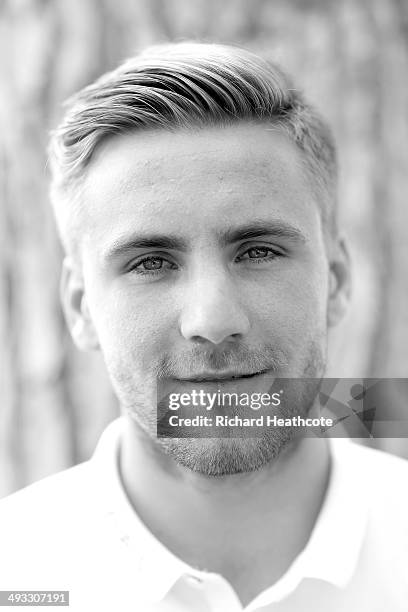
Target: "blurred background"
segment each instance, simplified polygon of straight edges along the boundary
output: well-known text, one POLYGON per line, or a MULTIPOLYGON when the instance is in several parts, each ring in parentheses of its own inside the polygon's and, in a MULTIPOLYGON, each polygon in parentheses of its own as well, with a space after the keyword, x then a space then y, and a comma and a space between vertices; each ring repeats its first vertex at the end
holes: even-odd
MULTIPOLYGON (((60 119, 62 100, 145 45, 160 42, 189 39, 239 44, 281 63, 332 125, 338 144, 341 169, 339 196, 343 229, 349 239, 354 268, 354 293, 349 315, 331 337, 329 376, 342 377, 408 377, 408 154, 408 3, 404 0, 0 0, 0 134, 0 496, 89 457, 104 426, 119 413, 99 355, 78 353, 67 334, 59 304, 58 290, 61 255, 47 195, 46 147, 49 131, 60 119)), ((378 439, 373 444, 396 454, 408 457, 408 439, 378 439)), ((397 420, 407 413, 408 397, 389 393, 389 411, 397 420)))

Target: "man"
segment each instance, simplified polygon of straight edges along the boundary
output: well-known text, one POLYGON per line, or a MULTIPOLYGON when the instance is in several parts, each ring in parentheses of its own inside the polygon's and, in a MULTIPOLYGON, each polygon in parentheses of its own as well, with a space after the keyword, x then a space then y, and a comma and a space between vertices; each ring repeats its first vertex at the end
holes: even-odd
MULTIPOLYGON (((284 406, 284 416, 312 414, 326 364, 328 332, 345 313, 350 291, 349 260, 336 221, 336 161, 333 141, 327 126, 277 67, 246 51, 226 46, 184 43, 148 49, 74 96, 51 142, 52 199, 66 255, 62 278, 62 301, 73 340, 81 350, 101 350, 124 415, 107 428, 91 461, 35 484, 1 502, 1 589, 70 590, 70 606, 76 610, 210 611, 261 610, 403 611, 408 602, 406 462, 343 440, 296 435, 295 426, 272 427, 255 437, 234 435, 227 426, 222 436, 189 436, 187 423, 178 423, 177 435, 159 435, 160 400, 181 394, 267 392, 274 380, 310 380, 284 406)), ((240 414, 237 405, 226 413, 240 414)))

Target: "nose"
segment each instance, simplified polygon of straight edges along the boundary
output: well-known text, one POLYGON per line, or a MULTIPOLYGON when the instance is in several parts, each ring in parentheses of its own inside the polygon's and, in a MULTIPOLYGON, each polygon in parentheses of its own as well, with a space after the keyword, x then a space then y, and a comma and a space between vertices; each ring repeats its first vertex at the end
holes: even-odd
POLYGON ((202 343, 208 342, 218 345, 225 341, 229 342, 239 340, 248 333, 250 326, 249 320, 238 298, 237 289, 228 277, 224 274, 212 274, 203 279, 197 279, 192 284, 186 295, 185 304, 181 314, 180 327, 181 334, 188 340, 202 343))

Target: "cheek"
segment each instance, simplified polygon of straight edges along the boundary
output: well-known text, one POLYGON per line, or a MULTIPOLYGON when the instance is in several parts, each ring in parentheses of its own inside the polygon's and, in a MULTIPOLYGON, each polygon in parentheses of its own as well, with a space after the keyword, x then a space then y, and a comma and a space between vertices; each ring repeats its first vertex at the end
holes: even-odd
POLYGON ((303 270, 278 282, 270 282, 270 284, 251 292, 250 297, 251 309, 254 314, 254 323, 261 331, 265 330, 271 339, 281 338, 286 345, 299 346, 320 335, 326 330, 327 306, 327 282, 324 274, 311 274, 309 270, 303 270))
POLYGON ((96 328, 102 351, 108 359, 127 359, 143 369, 149 368, 149 364, 156 361, 169 337, 173 322, 174 307, 165 300, 148 300, 142 290, 135 287, 118 287, 108 291, 90 291, 90 308, 94 324, 96 328))

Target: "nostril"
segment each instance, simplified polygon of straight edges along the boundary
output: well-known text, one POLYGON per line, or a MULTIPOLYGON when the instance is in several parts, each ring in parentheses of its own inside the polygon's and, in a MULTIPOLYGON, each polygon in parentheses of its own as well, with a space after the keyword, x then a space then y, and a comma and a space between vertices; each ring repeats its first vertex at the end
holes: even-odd
POLYGON ((216 300, 211 291, 207 295, 198 300, 197 297, 188 301, 180 314, 179 329, 183 337, 188 340, 201 344, 205 341, 218 345, 224 341, 235 342, 243 337, 248 331, 250 327, 249 320, 243 308, 232 300, 227 298, 224 294, 217 293, 216 300))
POLYGON ((198 344, 202 344, 209 343, 209 341, 203 337, 198 335, 195 335, 190 338, 191 341, 196 343, 198 344))
POLYGON ((195 335, 190 337, 189 340, 198 344, 220 344, 224 342, 227 344, 230 343, 235 343, 242 340, 243 336, 239 333, 235 333, 228 336, 224 336, 221 340, 218 340, 213 337, 212 339, 204 337, 205 336, 195 335))

